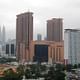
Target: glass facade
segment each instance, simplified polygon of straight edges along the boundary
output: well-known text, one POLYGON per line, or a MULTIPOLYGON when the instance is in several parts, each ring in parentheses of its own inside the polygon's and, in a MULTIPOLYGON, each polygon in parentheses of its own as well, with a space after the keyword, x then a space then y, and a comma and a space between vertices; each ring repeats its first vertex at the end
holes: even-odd
POLYGON ((68 54, 68 63, 70 64, 74 64, 72 65, 77 64, 79 64, 80 62, 80 31, 79 30, 71 29, 70 30, 66 30, 65 33, 66 34, 67 34, 65 37, 64 41, 65 47, 64 45, 65 50, 65 54, 68 54))
POLYGON ((7 44, 6 47, 6 54, 9 54, 9 44, 7 44))
POLYGON ((14 44, 11 44, 11 54, 14 54, 14 44))
POLYGON ((34 61, 39 62, 48 62, 48 45, 42 45, 44 44, 40 45, 35 45, 35 49, 34 52, 35 50, 34 54, 35 52, 34 57, 34 61))

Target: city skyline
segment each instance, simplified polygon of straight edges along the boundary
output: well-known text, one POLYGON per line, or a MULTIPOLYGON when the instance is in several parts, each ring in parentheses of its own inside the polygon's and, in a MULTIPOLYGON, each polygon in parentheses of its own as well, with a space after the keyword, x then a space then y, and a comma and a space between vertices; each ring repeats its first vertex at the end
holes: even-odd
POLYGON ((34 1, 30 0, 6 0, 7 1, 3 0, 0 0, 0 25, 3 25, 3 23, 6 27, 8 33, 9 31, 12 32, 10 36, 11 37, 12 35, 12 37, 14 36, 15 38, 16 20, 16 15, 19 13, 23 12, 27 12, 28 10, 28 9, 32 12, 34 13, 34 39, 36 39, 37 35, 37 33, 41 33, 42 36, 43 34, 43 39, 46 35, 46 20, 48 20, 50 18, 58 17, 63 18, 64 22, 64 28, 77 28, 75 27, 79 28, 80 22, 79 24, 80 16, 79 18, 80 10, 79 12, 80 5, 79 7, 80 1, 78 0, 58 0, 60 1, 56 0, 39 0, 41 1, 33 0, 34 1))

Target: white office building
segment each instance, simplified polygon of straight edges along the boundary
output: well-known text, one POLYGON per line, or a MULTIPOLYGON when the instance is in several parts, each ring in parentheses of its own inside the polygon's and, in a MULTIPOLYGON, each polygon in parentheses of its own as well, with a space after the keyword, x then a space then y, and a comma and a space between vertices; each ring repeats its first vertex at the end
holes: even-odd
POLYGON ((80 64, 80 30, 76 29, 65 29, 64 36, 64 51, 65 59, 68 59, 68 64, 74 64, 72 65, 76 64, 80 64))

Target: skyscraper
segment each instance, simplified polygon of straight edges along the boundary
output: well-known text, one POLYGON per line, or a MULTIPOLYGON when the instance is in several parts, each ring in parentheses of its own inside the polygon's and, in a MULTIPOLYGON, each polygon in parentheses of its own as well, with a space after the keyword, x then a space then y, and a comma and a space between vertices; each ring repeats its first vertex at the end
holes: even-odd
POLYGON ((1 35, 1 26, 0 29, 0 44, 2 40, 1 37, 2 33, 1 35))
POLYGON ((64 47, 65 59, 68 59, 68 64, 73 64, 71 65, 78 64, 80 63, 80 30, 76 29, 66 29, 64 33, 64 47))
POLYGON ((41 34, 37 34, 37 40, 40 40, 38 41, 42 40, 42 35, 41 34))
POLYGON ((26 61, 30 61, 30 60, 29 56, 30 58, 29 50, 29 46, 32 39, 33 41, 33 13, 31 12, 27 12, 25 13, 24 13, 17 15, 16 26, 16 40, 17 54, 17 59, 22 62, 26 61))
POLYGON ((54 18, 52 19, 47 21, 47 40, 50 41, 55 41, 59 42, 63 40, 63 23, 61 18, 54 18))
POLYGON ((4 44, 6 40, 6 39, 5 36, 6 38, 5 33, 5 26, 3 26, 2 33, 2 43, 4 44))

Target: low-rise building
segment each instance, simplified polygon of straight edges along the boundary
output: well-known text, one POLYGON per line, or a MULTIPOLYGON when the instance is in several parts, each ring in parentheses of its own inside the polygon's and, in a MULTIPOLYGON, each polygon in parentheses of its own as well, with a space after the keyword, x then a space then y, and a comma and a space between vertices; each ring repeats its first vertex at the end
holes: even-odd
POLYGON ((39 62, 43 62, 56 63, 63 63, 64 61, 64 46, 63 42, 59 42, 49 41, 32 41, 30 45, 30 51, 29 49, 30 52, 30 56, 29 54, 28 58, 29 56, 31 61, 39 62))

